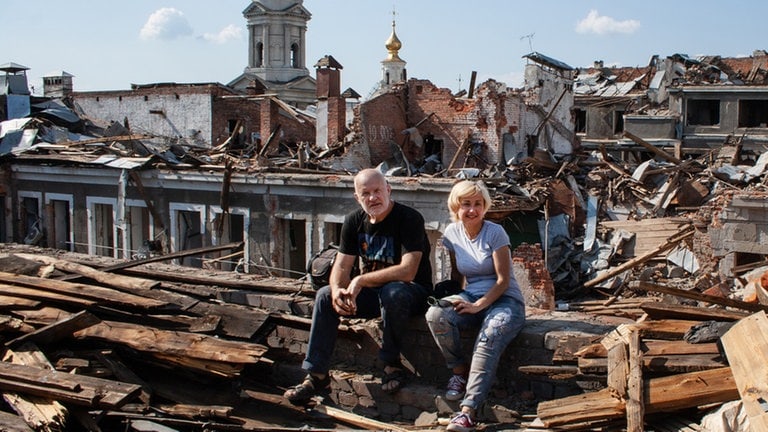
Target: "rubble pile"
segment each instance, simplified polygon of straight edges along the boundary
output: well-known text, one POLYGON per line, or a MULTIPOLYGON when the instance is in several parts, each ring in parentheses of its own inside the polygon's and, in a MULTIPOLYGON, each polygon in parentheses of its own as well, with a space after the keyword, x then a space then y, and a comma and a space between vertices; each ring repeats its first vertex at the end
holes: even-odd
MULTIPOLYGON (((18 416, 3 415, 0 429, 53 431, 74 430, 259 430, 266 427, 289 427, 295 418, 299 427, 311 414, 297 415, 294 408, 260 402, 245 393, 279 392, 270 382, 268 349, 263 340, 271 325, 270 314, 280 312, 218 300, 246 288, 263 293, 286 291, 301 297, 303 281, 276 281, 269 278, 213 272, 209 275, 175 266, 145 264, 117 265, 86 255, 70 254, 18 245, 4 245, 0 257, 2 297, 2 336, 5 347, 1 388, 6 404, 4 411, 18 416), (116 267, 133 270, 138 277, 116 272, 116 267)), ((317 422, 335 425, 328 415, 317 422)))

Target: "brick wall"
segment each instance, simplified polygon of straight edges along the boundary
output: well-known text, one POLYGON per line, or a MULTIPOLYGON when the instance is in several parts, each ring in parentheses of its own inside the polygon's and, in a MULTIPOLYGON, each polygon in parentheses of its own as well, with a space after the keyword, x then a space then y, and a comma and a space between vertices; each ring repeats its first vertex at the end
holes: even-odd
POLYGON ((513 271, 515 276, 522 291, 527 307, 552 311, 555 307, 555 291, 554 284, 543 260, 543 252, 539 243, 533 244, 522 243, 514 249, 512 254, 513 258, 513 271))

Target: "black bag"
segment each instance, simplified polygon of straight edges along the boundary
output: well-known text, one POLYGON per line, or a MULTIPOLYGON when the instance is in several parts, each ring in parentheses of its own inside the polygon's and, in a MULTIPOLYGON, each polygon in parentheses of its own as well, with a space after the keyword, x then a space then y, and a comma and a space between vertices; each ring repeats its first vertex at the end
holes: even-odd
POLYGON ((460 282, 449 279, 439 282, 434 285, 433 292, 433 296, 438 299, 452 295, 458 294, 463 291, 460 282))
POLYGON ((313 289, 317 290, 328 284, 331 272, 339 246, 331 242, 330 244, 310 258, 307 264, 306 272, 312 285, 313 289))

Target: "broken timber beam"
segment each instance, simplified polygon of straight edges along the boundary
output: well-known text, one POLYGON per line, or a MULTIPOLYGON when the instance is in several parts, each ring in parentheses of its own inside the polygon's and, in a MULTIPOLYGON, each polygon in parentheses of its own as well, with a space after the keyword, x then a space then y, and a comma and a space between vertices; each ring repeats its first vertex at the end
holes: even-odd
POLYGON ((108 408, 121 406, 128 398, 138 393, 141 389, 140 385, 135 385, 82 375, 68 373, 5 362, 0 362, 0 389, 26 394, 34 395, 82 406, 108 408))
MULTIPOLYGON (((172 253, 156 256, 141 260, 131 260, 117 264, 100 268, 98 269, 103 272, 113 272, 119 270, 127 269, 149 263, 166 261, 179 258, 230 249, 239 249, 243 247, 244 242, 235 242, 228 244, 196 248, 179 251, 172 253)), ((61 278, 58 280, 67 280, 77 276, 70 275, 61 278)))
POLYGON ((624 136, 635 142, 639 144, 648 150, 664 159, 677 165, 681 164, 683 162, 681 160, 671 155, 651 144, 639 137, 627 131, 624 131, 624 136))
POLYGON ((396 425, 375 420, 366 417, 329 406, 321 404, 317 404, 314 408, 315 411, 325 414, 335 419, 345 423, 364 428, 368 430, 379 431, 404 432, 410 432, 410 429, 401 428, 396 425))
POLYGON ((181 356, 201 360, 245 364, 259 363, 263 354, 268 350, 266 346, 254 343, 222 339, 211 336, 178 331, 163 330, 145 326, 113 321, 103 321, 100 323, 78 331, 74 334, 74 338, 83 339, 89 338, 120 343, 139 351, 157 353, 169 356, 181 356))
MULTIPOLYGON (((647 414, 685 409, 713 403, 721 403, 735 400, 739 395, 733 375, 729 366, 705 371, 678 374, 645 380, 643 391, 643 403, 647 414)), ((620 419, 626 415, 625 401, 610 387, 602 390, 543 402, 538 404, 537 414, 545 427, 551 427, 599 420, 620 419)))
POLYGON ((26 341, 31 341, 40 344, 47 344, 65 338, 70 337, 73 332, 97 323, 99 320, 96 316, 86 311, 82 311, 54 323, 41 328, 35 331, 10 340, 5 343, 5 347, 15 347, 26 341))
POLYGON ((36 261, 48 265, 53 265, 55 268, 87 277, 103 284, 117 288, 134 289, 143 289, 147 290, 158 286, 161 282, 129 276, 111 274, 98 270, 88 266, 77 263, 43 255, 20 253, 16 253, 15 256, 31 261, 36 261))
MULTIPOLYGON (((639 307, 651 320, 666 319, 680 319, 705 321, 709 320, 726 321, 737 321, 748 316, 750 312, 724 309, 683 305, 673 305, 655 301, 641 303, 639 307)), ((631 288, 637 285, 637 287, 644 290, 647 288, 655 291, 654 287, 641 287, 635 283, 630 283, 631 288)), ((665 287, 676 291, 674 293, 670 291, 669 294, 678 295, 677 289, 670 287, 665 287)), ((678 290, 682 292, 683 297, 689 293, 685 290, 678 290)), ((717 297, 719 300, 723 297, 717 297)))
MULTIPOLYGON (((7 392, 3 392, 3 398, 26 423, 35 430, 49 432, 63 430, 70 411, 58 401, 44 397, 7 392)), ((7 349, 3 360, 11 363, 38 367, 53 370, 54 368, 44 354, 33 343, 25 343, 16 350, 7 349)), ((5 431, 3 424, 0 429, 5 431)))
POLYGON ((693 235, 695 231, 693 225, 688 225, 679 231, 657 247, 645 254, 628 261, 603 273, 600 274, 584 283, 584 288, 590 288, 612 277, 620 274, 629 269, 646 262, 654 258, 659 254, 672 248, 687 238, 693 235))
POLYGON ((629 373, 627 381, 627 403, 626 412, 627 424, 627 432, 643 432, 645 429, 643 420, 645 410, 643 396, 643 376, 642 372, 643 364, 643 353, 640 346, 640 337, 638 331, 631 331, 628 336, 629 366, 629 373))
POLYGON ((83 284, 12 274, 0 271, 0 292, 5 292, 9 295, 20 296, 38 299, 53 299, 86 306, 97 304, 118 304, 138 308, 158 308, 168 306, 167 302, 96 285, 83 284))
MULTIPOLYGON (((637 281, 629 283, 631 287, 640 289, 644 291, 650 291, 667 294, 714 304, 731 307, 754 312, 762 310, 768 312, 768 306, 755 303, 750 303, 723 297, 708 295, 693 291, 679 289, 667 286, 644 281, 637 281)), ((710 319, 717 317, 717 315, 712 315, 710 319)))

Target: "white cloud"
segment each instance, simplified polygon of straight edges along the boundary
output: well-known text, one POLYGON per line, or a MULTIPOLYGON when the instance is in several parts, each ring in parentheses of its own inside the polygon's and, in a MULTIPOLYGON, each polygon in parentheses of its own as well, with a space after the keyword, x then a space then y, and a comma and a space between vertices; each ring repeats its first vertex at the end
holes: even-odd
POLYGON ((202 36, 203 39, 207 41, 212 42, 219 44, 223 44, 229 41, 233 40, 237 40, 241 39, 244 33, 242 28, 232 24, 230 24, 221 30, 217 33, 204 33, 202 36))
POLYGON ((577 23, 576 30, 579 33, 593 33, 598 35, 620 33, 634 33, 640 26, 640 22, 636 20, 629 20, 619 21, 611 17, 599 15, 598 10, 591 10, 586 17, 577 23))
POLYGON ((166 40, 170 40, 189 35, 193 33, 192 29, 186 18, 182 12, 174 8, 161 8, 151 14, 142 28, 140 32, 140 37, 145 40, 161 39, 166 40))

